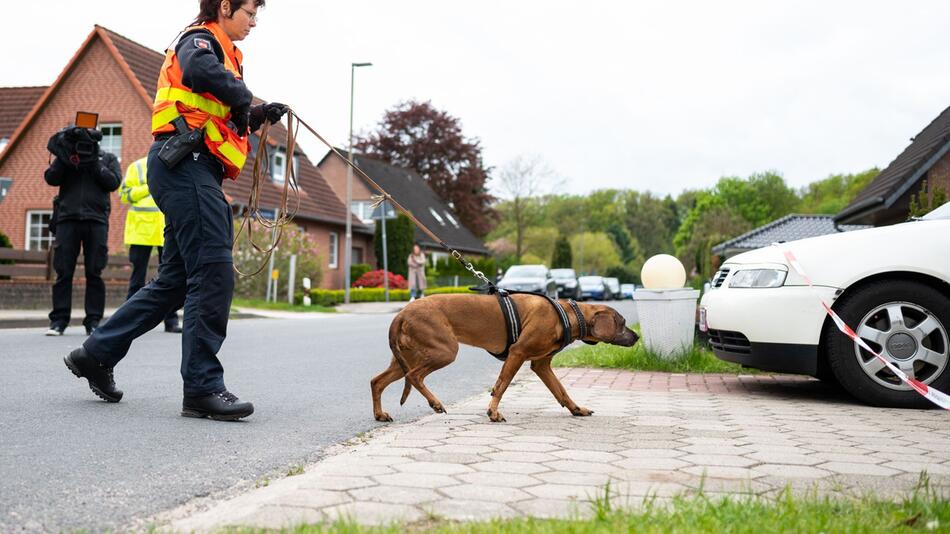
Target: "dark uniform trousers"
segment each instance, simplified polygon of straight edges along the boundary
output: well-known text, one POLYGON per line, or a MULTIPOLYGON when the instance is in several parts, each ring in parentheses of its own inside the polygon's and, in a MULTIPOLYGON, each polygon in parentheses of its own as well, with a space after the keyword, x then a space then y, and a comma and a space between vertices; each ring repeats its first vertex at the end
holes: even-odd
POLYGON ((223 367, 216 356, 225 338, 234 284, 231 248, 233 239, 232 213, 221 188, 223 168, 214 157, 202 151, 195 159, 188 155, 173 169, 167 168, 157 156, 162 143, 157 142, 151 146, 148 158, 148 181, 151 194, 165 216, 164 247, 157 276, 122 305, 83 345, 88 353, 106 367, 113 367, 126 355, 133 340, 160 324, 169 313, 184 304, 181 371, 185 396, 200 396, 224 390, 223 367))
MULTIPOLYGON (((133 245, 129 245, 129 260, 132 265, 132 271, 129 282, 129 287, 126 299, 130 299, 135 293, 145 285, 148 270, 148 266, 153 246, 147 245, 133 245)), ((174 326, 178 324, 177 309, 173 309, 164 319, 166 326, 174 326)), ((160 262, 163 252, 163 247, 155 247, 160 262)))
POLYGON ((72 285, 80 248, 83 252, 86 283, 85 298, 85 314, 84 325, 91 326, 100 322, 104 313, 105 301, 105 287, 101 274, 108 261, 108 224, 91 220, 66 220, 57 223, 53 255, 53 266, 58 276, 53 286, 53 309, 49 315, 50 324, 65 327, 70 323, 72 303, 72 285))

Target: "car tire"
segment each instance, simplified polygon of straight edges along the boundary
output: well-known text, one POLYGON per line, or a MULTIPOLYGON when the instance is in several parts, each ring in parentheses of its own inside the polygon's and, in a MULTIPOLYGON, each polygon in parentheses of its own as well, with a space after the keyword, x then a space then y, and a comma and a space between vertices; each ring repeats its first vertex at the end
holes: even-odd
MULTIPOLYGON (((950 388, 950 364, 947 360, 950 350, 948 346, 950 322, 950 299, 932 287, 919 282, 904 280, 882 280, 867 285, 841 298, 834 306, 840 317, 876 350, 888 357, 900 367, 907 366, 914 370, 917 379, 932 387, 945 392, 950 388), (926 361, 921 360, 921 346, 931 351, 926 361), (872 342, 871 336, 875 336, 881 343, 872 342), (936 322, 928 322, 928 315, 936 322)), ((856 346, 852 340, 838 331, 832 321, 827 320, 823 336, 830 370, 842 387, 856 398, 876 406, 902 408, 931 408, 934 404, 904 385, 886 368, 874 371, 876 358, 856 346)))

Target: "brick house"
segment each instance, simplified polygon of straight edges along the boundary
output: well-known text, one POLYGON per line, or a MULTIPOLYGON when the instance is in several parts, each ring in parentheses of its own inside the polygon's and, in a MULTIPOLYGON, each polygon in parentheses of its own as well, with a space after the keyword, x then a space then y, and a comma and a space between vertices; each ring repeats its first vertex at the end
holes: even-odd
MULTIPOLYGON (((132 162, 146 154, 152 142, 150 131, 151 107, 164 54, 147 48, 101 26, 96 25, 53 84, 48 87, 0 88, 0 230, 8 236, 16 249, 45 250, 53 243, 47 228, 55 189, 47 185, 42 178, 50 157, 46 149, 47 139, 58 130, 72 122, 76 111, 98 112, 104 137, 101 147, 119 157, 123 170, 132 162)), ((294 222, 314 237, 319 246, 318 252, 324 262, 324 276, 321 287, 341 289, 343 281, 341 245, 344 237, 347 210, 307 156, 298 147, 293 156, 297 164, 301 206, 294 222)), ((261 204, 262 209, 273 209, 278 205, 287 155, 280 145, 286 134, 284 127, 275 127, 270 137, 272 179, 262 187, 261 204)), ((237 181, 225 180, 225 190, 237 215, 249 197, 254 154, 260 140, 252 136, 252 149, 243 173, 237 181)), ((116 254, 123 252, 123 229, 127 209, 114 194, 110 222, 109 253, 116 254)), ((372 258, 372 227, 353 218, 353 246, 372 258)))
MULTIPOLYGON (((422 177, 414 171, 385 163, 360 154, 353 154, 354 164, 380 185, 398 202, 413 213, 418 220, 438 236, 447 244, 468 256, 489 256, 490 252, 478 237, 460 223, 450 207, 436 194, 422 177)), ((345 203, 347 168, 345 161, 329 150, 317 166, 327 182, 338 197, 345 203)), ((373 224, 372 215, 378 216, 381 208, 377 208, 377 213, 371 213, 372 196, 379 193, 355 172, 353 176, 351 209, 365 224, 373 224)), ((441 245, 416 227, 414 238, 435 266, 436 261, 448 259, 448 254, 441 245)), ((358 255, 354 254, 353 263, 360 263, 358 255)), ((387 218, 395 216, 394 208, 390 207, 390 214, 387 218)), ((349 157, 346 150, 338 150, 345 157, 349 157)))
POLYGON ((929 186, 923 195, 928 204, 932 202, 935 189, 939 188, 950 193, 950 108, 947 108, 911 140, 910 144, 834 218, 836 223, 867 224, 881 226, 907 221, 911 198, 920 196, 925 180, 929 186))

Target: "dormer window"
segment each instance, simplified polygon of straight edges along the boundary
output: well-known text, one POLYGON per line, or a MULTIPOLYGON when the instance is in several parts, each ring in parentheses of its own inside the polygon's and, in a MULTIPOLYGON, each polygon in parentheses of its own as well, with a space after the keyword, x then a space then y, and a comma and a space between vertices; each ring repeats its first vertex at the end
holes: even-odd
POLYGON ((445 222, 441 215, 433 208, 429 206, 429 210, 433 217, 438 221, 440 225, 445 226, 445 222))
POLYGON ((458 222, 450 212, 446 211, 444 213, 446 217, 451 223, 455 228, 459 228, 460 226, 458 222))

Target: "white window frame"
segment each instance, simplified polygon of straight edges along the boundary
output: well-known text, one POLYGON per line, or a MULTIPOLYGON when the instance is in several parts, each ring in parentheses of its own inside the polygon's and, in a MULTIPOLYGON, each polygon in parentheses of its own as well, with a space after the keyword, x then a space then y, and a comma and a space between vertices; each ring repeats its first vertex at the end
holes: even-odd
MULTIPOLYGON (((42 244, 44 241, 49 243, 50 249, 53 245, 55 238, 51 235, 45 238, 41 235, 37 237, 41 247, 37 249, 31 247, 33 240, 32 232, 33 226, 32 219, 33 215, 47 215, 51 217, 53 213, 52 210, 29 210, 26 212, 25 245, 25 250, 49 250, 42 248, 42 244)), ((40 224, 40 229, 43 227, 40 224)))
POLYGON ((330 239, 329 248, 328 261, 329 259, 329 268, 334 269, 338 268, 339 236, 338 232, 330 232, 329 235, 330 239))
MULTIPOLYGON (((279 146, 271 152, 269 165, 272 182, 283 184, 286 167, 288 161, 287 156, 286 148, 279 146), (283 159, 283 163, 278 167, 277 160, 278 156, 283 159)), ((299 162, 298 157, 294 154, 293 159, 294 168, 299 169, 299 162)))
POLYGON ((448 211, 446 210, 444 213, 451 223, 455 228, 460 228, 460 225, 453 215, 448 211))
POLYGON ((434 208, 430 206, 429 209, 430 212, 440 225, 444 226, 446 225, 445 221, 442 217, 434 208))
POLYGON ((1 138, 0 139, 0 153, 2 153, 4 149, 5 149, 9 142, 9 139, 5 137, 1 138))
POLYGON ((122 123, 103 123, 99 128, 103 135, 103 139, 100 143, 100 147, 103 152, 114 154, 121 164, 122 158, 122 123), (107 135, 106 130, 117 128, 120 130, 118 135, 111 133, 107 135), (119 139, 116 144, 115 139, 119 139))
POLYGON ((450 257, 448 253, 435 251, 430 254, 433 269, 434 268, 437 268, 439 260, 444 260, 448 261, 449 257, 450 257))

